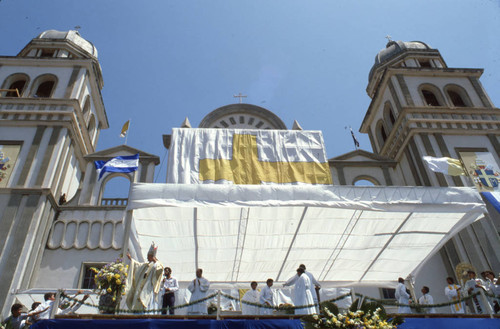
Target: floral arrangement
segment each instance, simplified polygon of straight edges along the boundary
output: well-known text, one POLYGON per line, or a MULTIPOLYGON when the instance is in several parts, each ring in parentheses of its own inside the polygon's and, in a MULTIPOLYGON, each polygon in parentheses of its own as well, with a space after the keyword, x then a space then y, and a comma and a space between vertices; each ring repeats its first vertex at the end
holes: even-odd
POLYGON ((322 315, 310 315, 303 318, 302 319, 305 329, 329 329, 344 328, 367 329, 396 329, 398 324, 402 323, 401 319, 388 319, 388 318, 383 307, 371 303, 363 304, 360 310, 353 310, 354 306, 357 302, 356 300, 348 311, 341 314, 334 303, 327 303, 331 305, 326 305, 322 304, 322 315))
POLYGON ((98 294, 102 295, 106 294, 111 294, 114 302, 120 295, 124 294, 126 281, 127 278, 128 266, 123 263, 122 259, 117 259, 116 261, 107 264, 99 269, 92 267, 91 270, 95 273, 94 279, 97 287, 96 290, 98 294))
POLYGON ((281 311, 287 314, 294 314, 294 312, 293 305, 288 303, 283 303, 279 305, 277 311, 281 311))
POLYGON ((215 302, 210 302, 207 306, 207 313, 209 314, 213 314, 217 313, 217 304, 213 303, 215 302))

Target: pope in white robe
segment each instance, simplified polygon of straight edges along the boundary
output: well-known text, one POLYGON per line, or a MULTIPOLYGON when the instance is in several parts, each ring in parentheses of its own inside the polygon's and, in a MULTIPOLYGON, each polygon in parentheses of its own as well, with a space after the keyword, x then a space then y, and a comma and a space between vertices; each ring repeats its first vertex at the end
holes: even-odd
POLYGON ((294 296, 293 300, 295 306, 299 306, 314 305, 312 306, 295 309, 295 314, 313 314, 317 313, 314 300, 311 291, 311 282, 309 278, 305 273, 304 268, 300 267, 297 270, 297 276, 287 281, 283 286, 291 285, 289 281, 292 281, 294 285, 294 296))
MULTIPOLYGON (((210 286, 210 282, 206 279, 202 277, 202 269, 197 269, 196 274, 196 278, 189 284, 188 289, 191 292, 190 303, 195 302, 206 297, 210 286)), ((203 301, 189 306, 187 312, 191 315, 204 315, 208 314, 207 309, 207 301, 203 301)))
MULTIPOLYGON (((454 283, 454 279, 450 277, 446 279, 448 284, 445 288, 445 294, 449 301, 452 302, 457 301, 462 298, 461 297, 461 286, 454 283)), ((461 302, 454 304, 450 305, 451 311, 454 314, 461 314, 465 313, 465 310, 463 302, 461 302)))
POLYGON ((257 304, 259 303, 260 295, 259 291, 257 289, 257 282, 252 282, 251 285, 251 289, 250 289, 246 292, 242 298, 241 309, 242 307, 242 314, 245 315, 259 315, 260 313, 259 311, 260 307, 244 303, 244 301, 252 303, 257 304))
POLYGON ((127 255, 130 260, 129 272, 127 279, 126 305, 131 310, 140 311, 144 311, 147 309, 158 308, 155 303, 160 290, 163 274, 163 267, 155 257, 157 248, 152 244, 147 256, 148 262, 140 263, 130 257, 130 254, 127 255))
MULTIPOLYGON (((260 297, 259 302, 260 300, 260 304, 268 306, 274 306, 274 294, 271 288, 273 284, 273 279, 268 279, 266 282, 267 285, 261 290, 260 297)), ((260 310, 260 315, 272 315, 273 313, 273 308, 261 307, 260 310)))
MULTIPOLYGON (((403 278, 399 278, 398 280, 399 282, 395 292, 395 297, 398 303, 406 305, 410 305, 409 304, 410 295, 406 292, 406 288, 404 284, 404 280, 403 278)), ((411 308, 408 306, 399 306, 398 309, 398 313, 401 313, 408 314, 412 313, 411 308)))

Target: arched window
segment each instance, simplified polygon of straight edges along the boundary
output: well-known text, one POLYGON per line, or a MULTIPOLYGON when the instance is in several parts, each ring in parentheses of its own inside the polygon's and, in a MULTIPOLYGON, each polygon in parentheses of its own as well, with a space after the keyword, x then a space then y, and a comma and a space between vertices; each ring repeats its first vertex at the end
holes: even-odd
POLYGON ((376 134, 379 146, 379 147, 381 150, 386 141, 388 136, 382 119, 378 121, 376 128, 376 134))
POLYGON ((427 106, 440 106, 439 102, 437 98, 433 92, 429 90, 425 89, 423 89, 422 91, 423 97, 424 95, 425 102, 427 106))
POLYGON ((88 117, 90 113, 90 96, 87 96, 84 103, 82 110, 82 114, 85 121, 87 121, 88 117))
POLYGON ((55 87, 57 80, 57 79, 54 75, 46 74, 48 75, 43 75, 37 78, 33 85, 33 94, 32 92, 33 97, 42 98, 48 98, 52 97, 55 87))
POLYGON ((356 186, 371 186, 380 185, 380 184, 376 178, 366 175, 361 175, 356 177, 353 180, 353 185, 356 186))
POLYGON ((445 104, 444 100, 441 93, 438 88, 432 85, 425 85, 420 88, 420 90, 421 94, 424 100, 424 105, 427 106, 444 106, 445 104))
POLYGON ((125 174, 108 174, 104 179, 101 188, 100 205, 108 205, 123 206, 127 204, 128 197, 130 185, 130 177, 125 174))
POLYGON ((1 96, 8 97, 20 97, 22 96, 25 89, 28 84, 29 78, 27 75, 18 73, 10 76, 5 80, 2 89, 7 89, 12 91, 7 91, 1 96))
POLYGON ((472 107, 472 104, 470 100, 466 91, 461 87, 457 85, 449 85, 445 87, 446 93, 447 94, 452 105, 456 107, 472 107))
POLYGON ((391 131, 393 127, 396 120, 395 121, 395 117, 390 102, 386 102, 384 108, 384 114, 383 112, 384 119, 389 131, 391 131))
POLYGON ((91 115, 89 121, 87 128, 88 130, 89 136, 92 143, 95 135, 96 125, 96 121, 94 115, 91 115))

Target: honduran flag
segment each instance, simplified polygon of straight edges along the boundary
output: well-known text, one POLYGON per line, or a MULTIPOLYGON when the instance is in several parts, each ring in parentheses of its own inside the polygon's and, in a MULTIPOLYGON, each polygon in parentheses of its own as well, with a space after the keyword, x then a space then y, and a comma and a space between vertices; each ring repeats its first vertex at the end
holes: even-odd
POLYGON ((139 161, 139 153, 131 156, 118 156, 107 161, 97 160, 99 161, 94 161, 96 169, 99 175, 99 181, 106 172, 111 172, 128 173, 136 171, 138 169, 139 161))

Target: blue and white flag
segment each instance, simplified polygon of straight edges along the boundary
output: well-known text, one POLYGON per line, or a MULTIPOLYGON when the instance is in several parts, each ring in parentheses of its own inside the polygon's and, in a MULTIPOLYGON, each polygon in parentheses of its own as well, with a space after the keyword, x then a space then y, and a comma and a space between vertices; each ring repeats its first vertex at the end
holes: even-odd
POLYGON ((99 181, 105 173, 110 172, 129 173, 137 170, 139 163, 139 153, 131 156, 118 156, 107 161, 103 161, 101 160, 95 161, 95 166, 99 175, 99 181))

